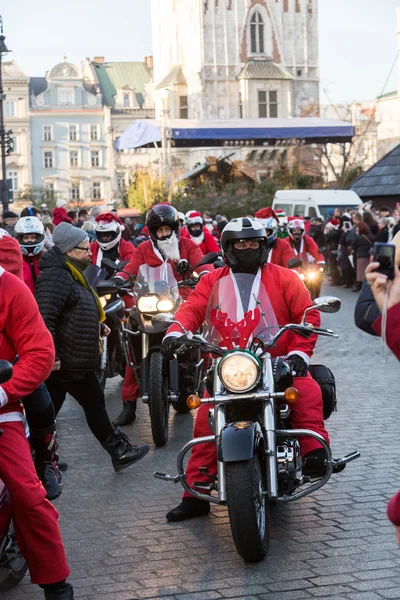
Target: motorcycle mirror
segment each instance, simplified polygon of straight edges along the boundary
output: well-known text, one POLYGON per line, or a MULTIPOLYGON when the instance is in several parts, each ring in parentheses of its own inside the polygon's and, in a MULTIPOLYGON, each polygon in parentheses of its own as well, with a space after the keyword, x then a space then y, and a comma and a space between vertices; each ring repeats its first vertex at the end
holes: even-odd
POLYGON ((327 297, 322 297, 316 298, 313 302, 314 308, 316 308, 320 311, 324 313, 335 313, 339 311, 341 307, 341 301, 339 298, 326 296, 327 297))
POLYGON ((288 262, 288 267, 289 269, 293 269, 298 268, 303 266, 303 261, 300 257, 296 257, 291 259, 288 262))
POLYGON ((193 268, 193 270, 197 269, 200 266, 207 264, 211 264, 215 262, 218 259, 219 255, 217 252, 211 252, 204 256, 202 260, 193 268))
POLYGON ((0 360, 0 383, 4 383, 10 380, 12 376, 12 372, 13 372, 12 366, 9 362, 4 360, 0 360))

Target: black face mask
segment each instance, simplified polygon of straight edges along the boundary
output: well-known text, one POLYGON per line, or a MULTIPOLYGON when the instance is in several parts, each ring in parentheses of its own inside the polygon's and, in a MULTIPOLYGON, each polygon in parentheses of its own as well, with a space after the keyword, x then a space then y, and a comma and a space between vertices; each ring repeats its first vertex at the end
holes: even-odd
POLYGON ((258 270, 261 265, 261 248, 256 249, 252 249, 240 250, 233 248, 232 252, 237 261, 237 265, 234 269, 233 268, 234 272, 241 272, 251 274, 255 274, 258 270))
POLYGON ((192 227, 188 227, 188 230, 191 236, 195 237, 199 237, 203 233, 202 228, 198 229, 193 229, 192 227))

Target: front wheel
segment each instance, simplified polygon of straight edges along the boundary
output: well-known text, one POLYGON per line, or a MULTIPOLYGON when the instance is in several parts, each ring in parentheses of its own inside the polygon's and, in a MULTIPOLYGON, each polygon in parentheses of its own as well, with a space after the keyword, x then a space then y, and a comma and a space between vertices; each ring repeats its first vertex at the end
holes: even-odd
POLYGON ((225 463, 225 469, 227 500, 231 529, 234 542, 239 555, 248 562, 258 562, 266 556, 269 546, 268 507, 265 491, 266 491, 259 458, 255 455, 252 459, 246 461, 225 463))
POLYGON ((164 446, 167 442, 168 436, 169 403, 168 380, 164 373, 164 360, 162 356, 159 352, 154 352, 150 358, 149 379, 148 386, 149 406, 152 434, 153 440, 156 446, 164 446))

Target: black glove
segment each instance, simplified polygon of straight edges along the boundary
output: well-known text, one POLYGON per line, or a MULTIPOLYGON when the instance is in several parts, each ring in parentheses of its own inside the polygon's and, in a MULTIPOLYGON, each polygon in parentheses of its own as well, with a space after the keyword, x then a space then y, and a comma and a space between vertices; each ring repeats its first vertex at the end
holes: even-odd
POLYGON ((174 354, 180 344, 179 337, 170 335, 172 336, 165 337, 162 342, 161 347, 161 354, 168 360, 172 360, 175 358, 174 354))
POLYGON ((184 277, 190 273, 191 269, 190 263, 185 259, 181 259, 176 265, 175 269, 178 274, 184 277))
POLYGON ((291 369, 295 373, 297 377, 307 377, 308 366, 305 360, 301 356, 294 354, 287 357, 286 361, 291 369))

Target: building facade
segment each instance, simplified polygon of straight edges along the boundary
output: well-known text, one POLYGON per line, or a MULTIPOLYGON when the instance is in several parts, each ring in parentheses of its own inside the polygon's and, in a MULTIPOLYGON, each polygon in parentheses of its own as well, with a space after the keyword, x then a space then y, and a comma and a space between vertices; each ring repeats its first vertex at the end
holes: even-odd
POLYGON ((153 47, 156 114, 160 117, 167 112, 170 118, 217 119, 305 116, 318 116, 319 94, 317 0, 152 0, 153 47))
POLYGON ((25 75, 14 61, 3 63, 3 85, 5 96, 4 106, 5 130, 10 131, 13 142, 13 152, 6 157, 6 173, 7 179, 11 180, 14 199, 18 199, 24 189, 31 185, 31 161, 29 107, 29 77, 25 75))
POLYGON ((32 167, 32 184, 34 188, 44 188, 58 197, 78 204, 93 202, 99 204, 111 200, 111 178, 108 167, 107 144, 107 134, 104 121, 104 110, 101 94, 84 75, 83 70, 65 60, 50 70, 45 78, 31 78, 30 83, 32 167))

